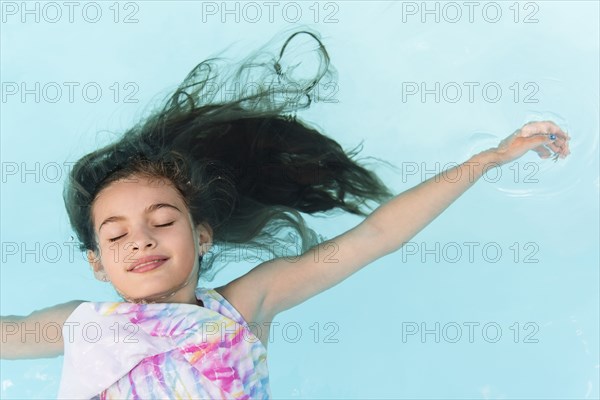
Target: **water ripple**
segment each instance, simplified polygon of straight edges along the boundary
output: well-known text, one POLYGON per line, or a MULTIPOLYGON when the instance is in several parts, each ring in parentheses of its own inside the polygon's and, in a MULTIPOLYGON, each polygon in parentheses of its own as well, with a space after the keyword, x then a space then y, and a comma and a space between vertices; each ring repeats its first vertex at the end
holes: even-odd
MULTIPOLYGON (((482 179, 494 185, 495 189, 509 197, 535 198, 552 198, 561 196, 571 191, 576 187, 590 185, 598 191, 599 179, 597 174, 590 176, 591 171, 595 171, 594 164, 597 160, 599 142, 598 127, 587 127, 571 124, 558 114, 550 112, 535 112, 529 111, 523 122, 549 120, 553 121, 571 136, 570 146, 571 154, 564 159, 559 159, 555 162, 551 159, 541 159, 535 152, 531 151, 519 159, 495 169, 488 171, 482 179)), ((467 150, 471 155, 492 147, 496 147, 501 140, 508 136, 511 132, 496 133, 481 131, 470 134, 467 140, 467 150)))

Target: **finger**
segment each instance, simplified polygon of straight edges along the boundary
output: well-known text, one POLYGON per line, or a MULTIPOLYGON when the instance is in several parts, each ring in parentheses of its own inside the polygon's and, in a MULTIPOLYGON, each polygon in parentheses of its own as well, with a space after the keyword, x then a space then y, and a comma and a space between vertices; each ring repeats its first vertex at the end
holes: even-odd
POLYGON ((571 153, 569 148, 568 145, 562 146, 559 153, 565 156, 569 155, 571 153))
POLYGON ((557 143, 551 142, 546 144, 550 149, 556 153, 561 153, 562 151, 562 146, 555 144, 557 143))
POLYGON ((570 137, 567 136, 566 138, 558 138, 552 142, 546 145, 550 148, 555 152, 555 160, 559 158, 566 158, 570 153, 569 145, 570 137))
POLYGON ((570 150, 568 141, 555 141, 555 145, 558 147, 558 151, 557 152, 564 155, 565 156, 569 154, 570 154, 570 150))
POLYGON ((568 142, 563 140, 556 140, 556 141, 545 144, 545 146, 546 146, 554 152, 557 157, 564 158, 569 154, 570 154, 570 151, 568 146, 568 142))
POLYGON ((568 133, 561 130, 557 130, 558 126, 551 121, 538 121, 527 124, 526 134, 533 134, 530 136, 538 136, 543 137, 545 136, 551 140, 543 144, 555 152, 556 158, 566 158, 571 152, 569 145, 571 138, 568 133), (547 133, 533 133, 542 129, 547 129, 547 133))
POLYGON ((563 147, 562 147, 558 153, 558 155, 559 153, 561 158, 564 158, 570 154, 571 154, 571 150, 570 150, 568 145, 567 145, 563 147))
POLYGON ((557 139, 559 138, 566 141, 570 140, 570 137, 557 125, 551 121, 533 121, 524 125, 521 129, 521 136, 526 137, 541 135, 554 135, 557 139))

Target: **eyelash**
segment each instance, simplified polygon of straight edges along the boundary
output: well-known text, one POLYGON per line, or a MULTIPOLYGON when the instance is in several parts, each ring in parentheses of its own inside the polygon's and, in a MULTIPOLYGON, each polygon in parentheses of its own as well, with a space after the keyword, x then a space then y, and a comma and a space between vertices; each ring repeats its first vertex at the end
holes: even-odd
MULTIPOLYGON (((155 226, 157 227, 165 227, 173 225, 175 221, 165 224, 159 225, 155 226)), ((120 236, 115 238, 109 239, 109 242, 114 242, 125 236, 126 234, 120 236)))

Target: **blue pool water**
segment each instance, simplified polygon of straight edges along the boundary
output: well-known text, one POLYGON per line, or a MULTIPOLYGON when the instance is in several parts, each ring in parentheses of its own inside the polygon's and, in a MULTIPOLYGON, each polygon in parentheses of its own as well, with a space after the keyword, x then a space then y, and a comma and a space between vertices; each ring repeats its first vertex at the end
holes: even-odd
MULTIPOLYGON (((277 316, 268 354, 273 398, 364 398, 599 399, 599 78, 599 4, 591 1, 479 2, 471 8, 463 2, 282 2, 270 7, 264 3, 143 1, 119 3, 76 2, 72 9, 62 3, 2 2, 1 75, 2 220, 1 315, 25 315, 35 310, 74 299, 94 301, 118 300, 110 286, 95 280, 82 254, 75 250, 61 195, 68 163, 112 139, 146 113, 147 107, 174 88, 196 63, 234 43, 230 56, 237 60, 281 31, 299 22, 318 30, 339 74, 333 103, 319 103, 299 114, 350 149, 364 140, 361 157, 372 156, 392 162, 396 168, 373 164, 376 171, 397 194, 493 145, 529 121, 552 119, 571 134, 571 156, 555 163, 532 153, 485 176, 402 249, 379 259, 333 288, 277 316)), ((61 358, 0 362, 0 398, 56 398, 62 365, 61 358)), ((329 218, 306 217, 311 227, 329 239, 360 223, 360 217, 333 213, 329 218)), ((259 262, 246 260, 231 265, 205 286, 216 287, 237 278, 259 262)))

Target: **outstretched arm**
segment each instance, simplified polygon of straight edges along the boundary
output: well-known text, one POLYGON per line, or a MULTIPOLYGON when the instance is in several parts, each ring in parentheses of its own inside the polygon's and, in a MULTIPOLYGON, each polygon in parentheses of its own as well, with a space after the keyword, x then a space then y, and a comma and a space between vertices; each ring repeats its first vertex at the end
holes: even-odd
POLYGON ((251 290, 264 292, 263 313, 271 317, 302 302, 315 295, 334 286, 373 261, 397 250, 431 222, 481 177, 486 170, 514 160, 530 150, 537 152, 544 159, 551 155, 547 145, 558 157, 565 158, 569 153, 568 143, 569 137, 554 122, 530 122, 502 141, 498 147, 481 152, 465 162, 445 172, 448 176, 458 177, 448 181, 437 175, 400 194, 378 208, 356 227, 332 239, 319 244, 296 259, 278 258, 259 265, 243 277, 251 290))
POLYGON ((0 333, 1 337, 0 352, 0 359, 24 359, 57 357, 63 354, 64 341, 62 335, 62 327, 69 316, 84 300, 74 300, 69 302, 63 303, 47 308, 35 311, 27 316, 16 316, 12 315, 0 317, 0 333))

